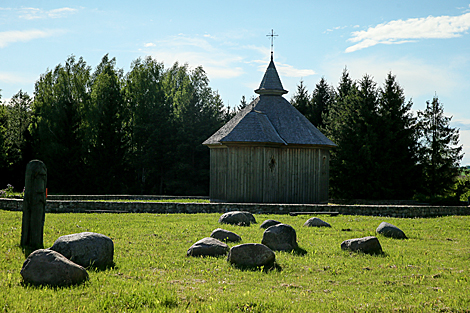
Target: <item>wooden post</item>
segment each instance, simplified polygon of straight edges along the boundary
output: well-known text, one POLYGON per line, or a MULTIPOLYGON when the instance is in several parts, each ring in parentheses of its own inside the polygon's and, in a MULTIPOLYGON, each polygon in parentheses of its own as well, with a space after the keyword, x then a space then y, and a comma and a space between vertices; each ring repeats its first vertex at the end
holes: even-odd
POLYGON ((43 248, 43 231, 45 219, 46 191, 47 173, 47 169, 44 163, 39 160, 31 160, 26 167, 25 184, 25 189, 23 203, 22 231, 21 238, 21 246, 29 248, 33 250, 43 248))

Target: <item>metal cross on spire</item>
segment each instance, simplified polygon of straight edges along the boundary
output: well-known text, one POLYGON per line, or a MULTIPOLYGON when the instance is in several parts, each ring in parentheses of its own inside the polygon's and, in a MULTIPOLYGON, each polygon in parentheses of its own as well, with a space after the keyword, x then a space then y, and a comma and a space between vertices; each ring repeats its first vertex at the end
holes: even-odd
POLYGON ((271 34, 266 35, 267 37, 271 37, 271 60, 273 57, 273 47, 274 37, 276 37, 279 35, 275 34, 274 33, 273 28, 271 31, 271 34))

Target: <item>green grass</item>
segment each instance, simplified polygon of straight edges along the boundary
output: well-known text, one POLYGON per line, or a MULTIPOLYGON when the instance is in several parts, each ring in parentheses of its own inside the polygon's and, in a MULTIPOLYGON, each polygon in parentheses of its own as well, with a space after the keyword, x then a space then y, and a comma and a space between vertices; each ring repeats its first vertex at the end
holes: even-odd
POLYGON ((25 257, 19 245, 21 231, 21 212, 0 211, 0 312, 410 312, 470 312, 470 216, 461 216, 426 219, 407 219, 355 216, 319 217, 331 224, 333 228, 311 228, 301 227, 309 216, 267 215, 254 215, 259 223, 248 227, 241 227, 217 224, 220 214, 46 214, 44 245, 50 247, 59 236, 86 231, 102 233, 112 238, 115 246, 115 268, 103 271, 89 270, 90 280, 83 285, 66 288, 26 287, 21 284, 20 270, 25 257), (186 257, 186 251, 194 242, 209 235, 216 228, 220 227, 239 233, 244 243, 261 242, 263 230, 258 227, 266 219, 276 219, 296 228, 299 246, 308 252, 303 256, 276 251, 276 259, 281 270, 264 271, 244 271, 231 267, 224 258, 200 258, 186 257), (405 231, 409 240, 396 240, 378 236, 385 255, 374 256, 342 251, 339 246, 343 240, 371 235, 382 221, 390 222, 405 231))

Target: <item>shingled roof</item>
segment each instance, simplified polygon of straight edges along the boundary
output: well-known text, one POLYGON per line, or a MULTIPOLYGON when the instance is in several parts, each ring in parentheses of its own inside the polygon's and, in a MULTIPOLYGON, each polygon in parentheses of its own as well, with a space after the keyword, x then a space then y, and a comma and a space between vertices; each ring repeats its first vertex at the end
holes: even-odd
POLYGON ((203 143, 205 145, 221 145, 227 143, 260 143, 286 145, 310 145, 330 147, 335 147, 336 145, 324 135, 306 118, 284 98, 281 96, 288 92, 283 87, 271 56, 271 61, 267 69, 259 88, 254 91, 260 95, 242 110, 226 124, 203 143))

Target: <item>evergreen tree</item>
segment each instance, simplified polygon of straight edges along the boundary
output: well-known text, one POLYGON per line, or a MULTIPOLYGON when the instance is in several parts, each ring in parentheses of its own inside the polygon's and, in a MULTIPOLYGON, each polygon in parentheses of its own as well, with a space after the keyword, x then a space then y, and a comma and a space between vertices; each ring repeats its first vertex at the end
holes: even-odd
POLYGON ((424 195, 433 197, 440 196, 445 196, 452 188, 459 173, 459 162, 463 157, 461 144, 459 147, 459 130, 449 126, 452 118, 444 116, 444 108, 436 95, 431 102, 426 101, 426 109, 423 111, 418 111, 418 117, 420 136, 420 161, 423 172, 423 178, 421 184, 421 191, 424 195))
POLYGON ((238 107, 237 108, 238 111, 240 111, 244 109, 248 104, 246 101, 246 99, 244 95, 243 95, 240 101, 240 103, 238 107))
POLYGON ((333 88, 329 86, 325 78, 323 76, 318 84, 317 82, 315 89, 312 94, 311 101, 311 115, 310 120, 314 126, 321 130, 325 129, 325 124, 324 119, 326 119, 329 113, 330 108, 332 104, 335 99, 335 94, 333 88))
POLYGON ((301 80, 299 86, 298 84, 296 92, 293 96, 290 101, 291 104, 302 114, 308 119, 312 122, 313 115, 312 106, 311 108, 310 98, 308 94, 308 91, 305 86, 302 80, 301 80))
POLYGON ((406 103, 403 90, 396 80, 396 77, 389 73, 386 79, 383 87, 379 92, 379 120, 377 150, 376 159, 379 164, 379 174, 381 191, 379 195, 381 199, 411 199, 419 182, 419 173, 417 165, 417 139, 416 120, 411 113, 412 101, 406 103))
POLYGON ((357 198, 375 199, 379 197, 379 186, 376 156, 376 145, 378 141, 377 130, 378 126, 378 94, 376 85, 370 76, 366 75, 358 82, 357 86, 349 79, 349 74, 344 71, 338 89, 339 95, 328 119, 327 128, 332 135, 333 140, 338 146, 332 154, 330 173, 332 193, 333 197, 350 199, 357 198))

